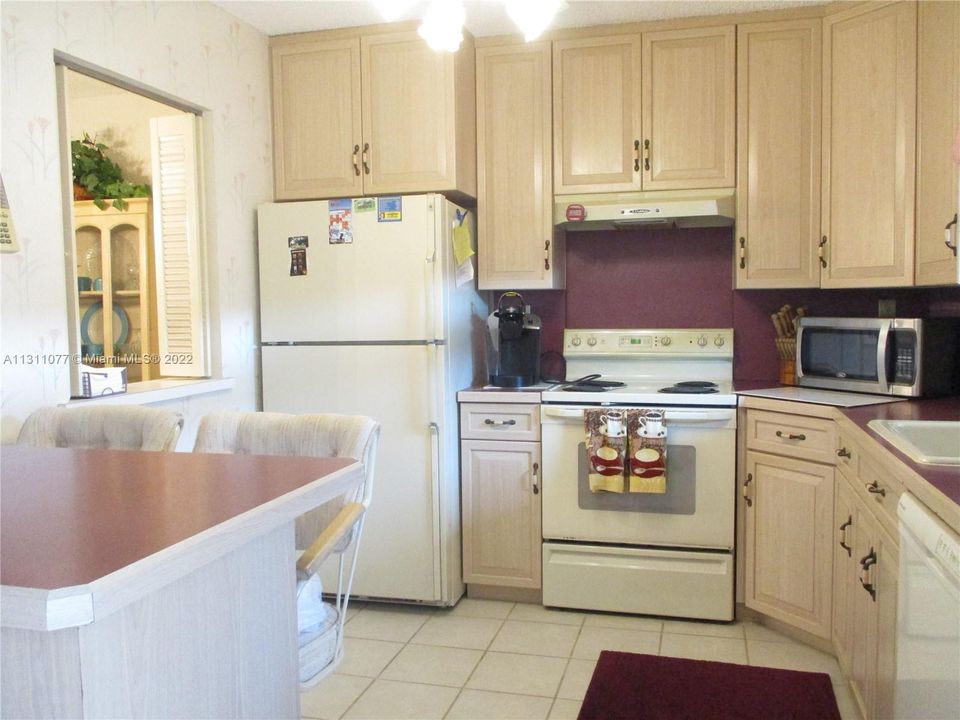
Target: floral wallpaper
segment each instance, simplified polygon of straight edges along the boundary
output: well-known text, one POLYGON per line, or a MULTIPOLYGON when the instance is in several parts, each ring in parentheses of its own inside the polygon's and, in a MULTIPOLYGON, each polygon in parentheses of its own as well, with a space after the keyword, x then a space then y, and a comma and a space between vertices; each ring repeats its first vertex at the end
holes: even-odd
POLYGON ((2 20, 0 59, 2 94, 2 132, 0 168, 22 251, 0 257, 0 442, 13 442, 24 418, 37 407, 62 403, 70 397, 68 365, 59 362, 25 364, 19 358, 68 352, 67 299, 64 271, 61 171, 54 55, 57 50, 205 108, 204 135, 213 152, 207 152, 206 183, 214 188, 212 207, 207 207, 207 256, 211 268, 210 307, 214 320, 213 355, 221 359, 223 376, 237 378, 233 391, 179 401, 171 406, 190 415, 180 448, 190 448, 198 414, 216 408, 257 409, 259 387, 257 342, 256 205, 272 199, 268 38, 211 3, 162 1, 24 2, 5 0, 0 5, 2 20))

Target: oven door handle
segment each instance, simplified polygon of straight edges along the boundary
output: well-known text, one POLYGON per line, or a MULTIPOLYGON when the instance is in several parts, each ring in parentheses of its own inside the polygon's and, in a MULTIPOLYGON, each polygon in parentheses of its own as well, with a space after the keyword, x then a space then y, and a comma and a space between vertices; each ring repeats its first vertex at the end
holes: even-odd
MULTIPOLYGON (((665 415, 665 420, 674 424, 695 424, 721 422, 729 421, 735 417, 735 410, 729 409, 714 411, 673 410, 668 409, 665 415)), ((541 412, 542 416, 573 419, 583 418, 584 411, 582 409, 560 408, 541 406, 541 412)))

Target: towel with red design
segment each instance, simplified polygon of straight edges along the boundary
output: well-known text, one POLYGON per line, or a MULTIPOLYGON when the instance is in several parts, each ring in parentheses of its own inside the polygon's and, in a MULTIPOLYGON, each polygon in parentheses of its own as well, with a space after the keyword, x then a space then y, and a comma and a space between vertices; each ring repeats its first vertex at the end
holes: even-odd
POLYGON ((666 493, 667 429, 664 421, 665 411, 653 409, 641 409, 626 411, 626 421, 629 452, 627 493, 656 493, 661 494, 666 493))
POLYGON ((586 436, 585 441, 587 455, 589 487, 592 492, 608 492, 623 493, 625 489, 624 464, 627 446, 625 432, 622 428, 622 416, 618 411, 613 413, 605 409, 584 410, 584 420, 586 436), (611 421, 611 414, 618 416, 611 421))

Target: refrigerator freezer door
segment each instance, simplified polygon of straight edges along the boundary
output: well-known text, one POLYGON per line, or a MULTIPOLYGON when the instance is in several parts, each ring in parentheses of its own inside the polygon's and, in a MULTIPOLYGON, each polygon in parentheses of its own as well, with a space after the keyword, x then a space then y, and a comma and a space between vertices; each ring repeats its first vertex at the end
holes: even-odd
POLYGON ((337 220, 336 201, 324 201, 263 204, 258 209, 261 327, 261 339, 265 343, 384 341, 404 341, 434 339, 433 309, 436 266, 434 205, 444 200, 438 195, 399 197, 400 220, 380 221, 377 198, 343 201, 349 205, 349 218, 337 220), (350 242, 332 242, 331 235, 350 237, 350 242))
MULTIPOLYGON (((357 596, 436 602, 441 601, 440 552, 440 511, 439 472, 435 472, 436 437, 429 426, 436 411, 431 399, 437 394, 431 374, 433 346, 275 346, 262 348, 263 409, 276 412, 363 414, 377 419, 382 425, 371 506, 365 523, 353 592, 357 596)), ((328 562, 321 574, 325 588, 335 588, 336 560, 328 562)))

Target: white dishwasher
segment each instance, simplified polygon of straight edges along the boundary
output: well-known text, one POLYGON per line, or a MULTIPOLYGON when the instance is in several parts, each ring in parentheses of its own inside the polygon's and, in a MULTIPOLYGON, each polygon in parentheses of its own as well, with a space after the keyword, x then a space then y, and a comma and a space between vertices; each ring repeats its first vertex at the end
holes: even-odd
POLYGON ((956 719, 960 705, 960 538, 909 493, 904 493, 899 501, 900 556, 897 633, 897 671, 895 717, 903 720, 947 718, 956 719))

